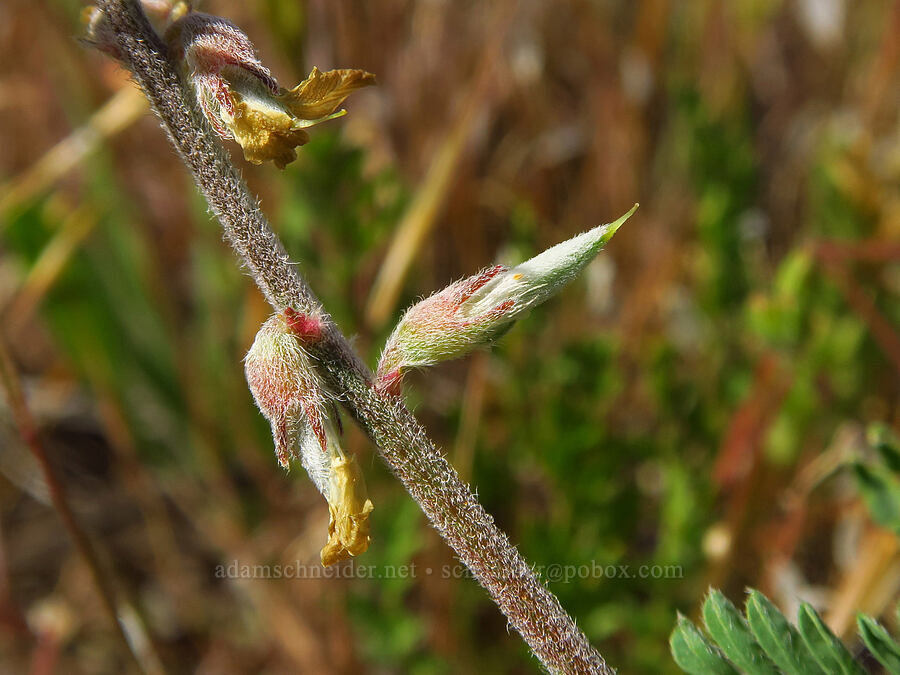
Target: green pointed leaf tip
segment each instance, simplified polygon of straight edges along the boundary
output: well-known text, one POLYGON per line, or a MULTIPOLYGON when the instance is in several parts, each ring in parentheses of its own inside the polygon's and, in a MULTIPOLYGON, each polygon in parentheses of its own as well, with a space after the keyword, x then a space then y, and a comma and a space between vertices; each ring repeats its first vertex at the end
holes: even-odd
POLYGON ((554 246, 525 262, 510 269, 498 264, 466 279, 456 282, 409 308, 398 323, 387 342, 379 362, 377 387, 381 390, 396 390, 403 373, 412 368, 424 367, 463 356, 476 348, 490 344, 506 331, 514 321, 555 294, 590 263, 621 226, 639 207, 636 203, 627 213, 612 223, 599 226, 554 246))
POLYGON ((850 653, 843 644, 830 630, 812 606, 805 602, 800 605, 798 616, 798 629, 804 643, 822 669, 830 675, 866 675, 864 670, 854 661, 850 653))
POLYGON ((819 667, 803 643, 797 631, 774 605, 758 590, 750 589, 746 607, 747 620, 751 631, 759 644, 770 659, 787 675, 826 675, 819 667))
POLYGON ((538 255, 496 276, 470 296, 461 307, 462 314, 469 316, 479 316, 506 301, 512 300, 514 304, 506 316, 506 320, 515 320, 534 307, 550 298, 568 283, 590 263, 604 246, 637 209, 640 204, 635 204, 628 212, 612 223, 599 226, 551 247, 538 255))
POLYGON ((887 630, 871 617, 859 613, 857 617, 857 624, 859 632, 865 644, 871 653, 884 667, 887 673, 891 675, 900 675, 900 645, 892 639, 887 630))
POLYGON ((702 614, 707 631, 720 647, 728 659, 749 675, 778 675, 778 671, 757 643, 742 616, 732 603, 719 590, 711 589, 703 607, 702 614))
POLYGON ((691 621, 679 613, 677 619, 676 626, 671 635, 669 642, 672 655, 676 663, 682 670, 691 675, 737 675, 737 670, 728 662, 717 648, 709 642, 691 621))

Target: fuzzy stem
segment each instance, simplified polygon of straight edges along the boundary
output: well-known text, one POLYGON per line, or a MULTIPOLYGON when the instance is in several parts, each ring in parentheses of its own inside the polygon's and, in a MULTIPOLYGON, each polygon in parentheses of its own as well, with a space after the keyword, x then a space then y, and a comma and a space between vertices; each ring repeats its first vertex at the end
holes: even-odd
POLYGON ((329 387, 373 440, 383 458, 427 516, 550 672, 606 675, 613 672, 499 528, 427 436, 420 424, 397 398, 377 393, 372 386, 372 375, 325 312, 289 258, 207 121, 203 118, 167 56, 165 44, 157 37, 136 0, 102 0, 100 4, 116 33, 119 50, 169 136, 222 225, 228 240, 243 260, 268 301, 277 311, 290 307, 300 312, 321 314, 326 324, 324 339, 311 348, 329 387))

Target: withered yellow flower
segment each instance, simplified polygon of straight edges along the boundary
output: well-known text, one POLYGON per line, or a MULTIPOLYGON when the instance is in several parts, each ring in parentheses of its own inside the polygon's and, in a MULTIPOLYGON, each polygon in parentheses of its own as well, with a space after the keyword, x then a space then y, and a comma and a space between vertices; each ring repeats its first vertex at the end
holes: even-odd
POLYGON ((258 59, 250 39, 232 23, 226 19, 201 13, 190 13, 172 25, 165 35, 173 55, 182 62, 201 109, 219 135, 239 142, 248 161, 258 164, 271 160, 281 169, 296 158, 295 148, 308 142, 308 127, 345 114, 339 107, 353 90, 375 83, 375 76, 362 70, 345 69, 322 72, 314 67, 308 78, 291 90, 281 88, 270 72, 258 59))
POLYGON ((305 347, 312 341, 321 339, 322 324, 319 317, 307 315, 288 309, 269 318, 261 327, 245 359, 245 371, 250 390, 261 412, 271 424, 278 460, 287 469, 292 459, 299 459, 311 479, 328 503, 330 519, 327 542, 321 552, 322 564, 328 566, 366 551, 370 540, 368 517, 374 507, 368 496, 363 476, 353 454, 341 448, 337 408, 327 396, 305 347))
POLYGON ((326 567, 366 551, 370 540, 368 517, 374 507, 368 496, 362 473, 353 455, 336 456, 332 461, 328 497, 330 518, 328 542, 321 551, 321 562, 326 567))
POLYGON ((375 83, 374 76, 364 71, 345 69, 322 72, 314 67, 308 78, 292 90, 282 90, 276 95, 271 95, 261 87, 250 87, 246 81, 229 82, 234 112, 225 107, 220 109, 221 119, 243 149, 245 158, 252 163, 259 164, 271 160, 281 169, 296 158, 295 148, 308 142, 309 136, 305 129, 314 125, 346 114, 345 110, 335 111, 353 90, 375 83))

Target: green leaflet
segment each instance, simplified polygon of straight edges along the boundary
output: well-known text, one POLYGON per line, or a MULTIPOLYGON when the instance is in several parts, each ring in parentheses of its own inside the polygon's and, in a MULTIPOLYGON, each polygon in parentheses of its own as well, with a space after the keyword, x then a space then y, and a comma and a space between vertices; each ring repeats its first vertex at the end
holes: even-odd
POLYGON ((796 629, 788 622, 780 611, 761 593, 754 589, 750 589, 746 607, 747 620, 751 631, 759 644, 765 652, 786 675, 823 675, 823 671, 818 666, 803 643, 796 629))
POLYGON ((671 635, 669 642, 671 651, 676 664, 684 671, 692 675, 737 675, 737 670, 725 659, 720 651, 708 641, 691 621, 679 613, 676 626, 671 635))
POLYGON ((870 652, 884 667, 887 673, 891 675, 900 675, 900 646, 893 640, 884 627, 871 617, 859 613, 857 617, 858 629, 863 640, 870 652))
POLYGON ((840 641, 825 624, 813 607, 807 603, 802 603, 798 615, 798 628, 804 643, 820 666, 830 675, 865 675, 865 671, 858 666, 849 652, 840 641))
POLYGON ((703 608, 703 617, 708 633, 718 644, 728 658, 742 670, 751 675, 778 675, 778 671, 755 640, 742 616, 734 606, 719 590, 711 589, 703 608))
MULTIPOLYGON (((746 619, 720 591, 711 588, 702 612, 709 639, 692 623, 679 613, 677 624, 670 637, 670 648, 677 665, 687 673, 758 673, 794 675, 866 675, 866 671, 832 632, 811 605, 802 602, 798 615, 798 627, 794 627, 764 594, 749 588, 746 606, 746 619)), ((857 625, 861 638, 872 655, 884 668, 889 675, 900 675, 900 646, 877 620, 870 616, 857 614, 857 625)))

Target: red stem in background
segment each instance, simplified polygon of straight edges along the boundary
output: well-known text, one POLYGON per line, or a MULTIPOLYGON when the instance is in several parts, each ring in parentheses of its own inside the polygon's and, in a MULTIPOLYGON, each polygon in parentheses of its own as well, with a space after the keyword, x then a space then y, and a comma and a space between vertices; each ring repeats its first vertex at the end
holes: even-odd
POLYGON ((19 378, 4 340, 0 337, 0 385, 4 389, 12 417, 22 439, 39 463, 53 504, 75 546, 88 568, 105 610, 132 666, 139 672, 145 672, 127 637, 119 620, 116 599, 107 575, 103 571, 98 554, 91 541, 76 519, 70 507, 63 484, 59 480, 46 452, 24 396, 19 378))

